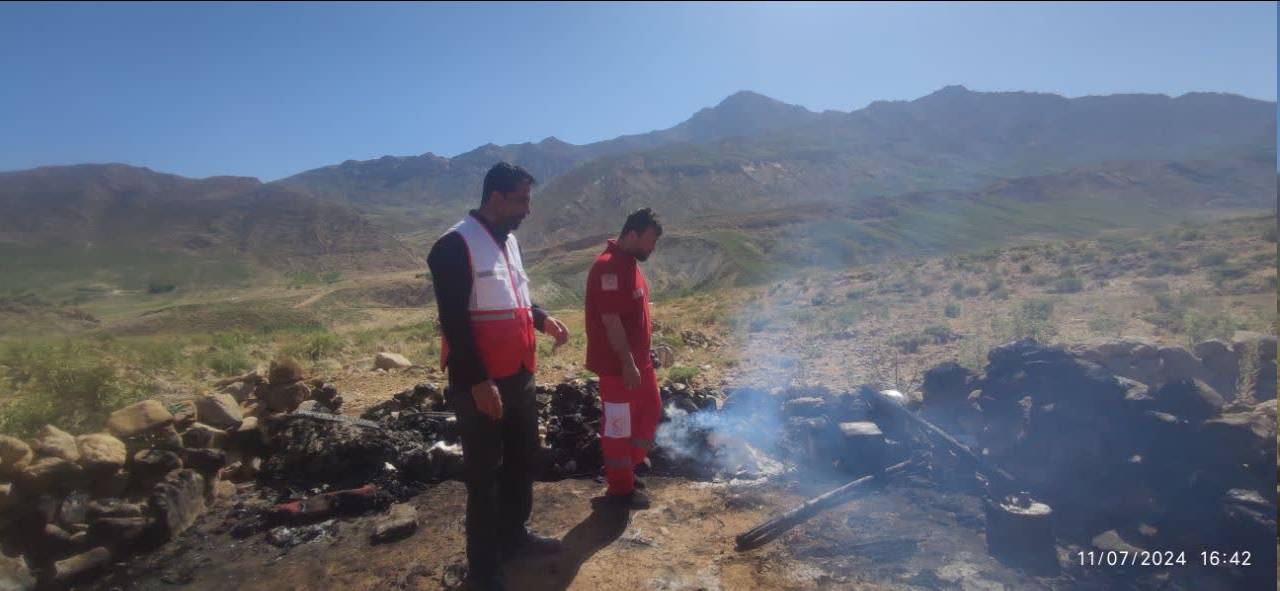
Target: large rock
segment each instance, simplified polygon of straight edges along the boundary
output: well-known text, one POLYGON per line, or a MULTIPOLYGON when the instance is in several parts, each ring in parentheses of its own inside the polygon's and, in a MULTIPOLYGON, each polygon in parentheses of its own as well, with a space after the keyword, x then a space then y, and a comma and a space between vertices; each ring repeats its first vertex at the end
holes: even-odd
POLYGON ((157 531, 164 540, 171 539, 186 530, 204 510, 204 497, 205 481, 203 477, 193 470, 186 469, 173 473, 153 489, 150 498, 150 507, 157 521, 157 531))
POLYGON ((108 423, 108 430, 117 437, 124 438, 131 438, 168 425, 172 424, 174 418, 162 403, 154 400, 146 400, 113 412, 110 416, 108 423))
POLYGON ((270 410, 280 412, 292 412, 303 402, 309 399, 311 395, 311 390, 305 383, 297 382, 286 385, 274 385, 267 390, 263 400, 270 410))
POLYGON ((87 520, 87 504, 90 500, 88 494, 81 492, 77 492, 68 496, 61 504, 58 513, 58 522, 65 526, 72 526, 75 524, 84 524, 87 520))
POLYGON ((941 406, 948 407, 957 406, 965 403, 971 390, 969 382, 972 376, 970 371, 954 362, 946 362, 932 368, 925 372, 922 386, 923 390, 923 400, 926 407, 933 406, 941 406))
POLYGON ((302 367, 297 361, 286 358, 282 358, 272 362, 270 367, 268 380, 271 385, 276 386, 292 384, 306 379, 306 374, 302 367))
POLYGON ((0 484, 0 513, 12 507, 17 505, 21 498, 20 491, 16 490, 13 484, 9 483, 0 484))
POLYGON ((182 461, 176 453, 167 451, 153 450, 143 450, 134 455, 130 468, 131 474, 134 478, 135 482, 145 487, 157 483, 170 473, 183 467, 182 461))
POLYGON ((199 472, 208 479, 217 474, 219 470, 226 466, 226 453, 220 450, 214 449, 191 449, 187 451, 186 458, 184 465, 199 472))
POLYGON ((31 441, 31 446, 36 455, 61 458, 73 462, 79 462, 80 456, 74 436, 51 425, 45 425, 36 432, 31 441))
POLYGON ((195 399, 196 414, 198 421, 215 428, 226 430, 236 428, 243 420, 242 413, 235 398, 227 394, 213 394, 195 399))
POLYGON ((1161 347, 1158 352, 1159 357, 1162 363, 1162 369, 1165 382, 1179 379, 1190 379, 1201 378, 1203 370, 1202 362, 1189 351, 1181 347, 1161 347))
POLYGON ((89 501, 86 506, 86 514, 88 519, 93 520, 105 518, 143 517, 143 509, 141 505, 126 502, 117 498, 108 498, 89 501))
POLYGON ((1199 421, 1218 414, 1226 403, 1223 397, 1209 385, 1199 380, 1189 379, 1181 379, 1169 382, 1159 389, 1153 395, 1157 402, 1157 409, 1188 420, 1199 421))
POLYGON ((32 492, 67 491, 76 487, 80 480, 82 469, 79 464, 61 458, 51 457, 46 457, 38 460, 26 468, 22 474, 22 479, 24 487, 32 492))
POLYGON ((1277 337, 1263 333, 1248 331, 1235 331, 1232 340, 1232 347, 1236 353, 1242 355, 1247 351, 1256 352, 1256 360, 1268 360, 1275 361, 1277 357, 1277 337))
POLYGON ((19 439, 4 435, 0 435, 0 474, 15 474, 21 471, 30 464, 34 457, 34 453, 28 444, 19 439))
POLYGON ((1205 421, 1200 427, 1200 439, 1205 450, 1225 460, 1239 462, 1243 458, 1252 457, 1258 452, 1268 448, 1274 448, 1277 434, 1277 425, 1275 419, 1264 412, 1253 411, 1248 412, 1225 414, 1205 421))
POLYGON ((111 557, 110 551, 104 547, 96 547, 88 552, 54 563, 54 579, 58 584, 65 586, 82 576, 85 576, 102 568, 109 564, 111 557))
POLYGON ((184 448, 182 439, 172 424, 150 431, 137 436, 122 439, 126 446, 127 454, 131 457, 141 450, 155 450, 179 452, 184 448))
POLYGON ((783 410, 786 415, 796 417, 815 417, 821 415, 825 411, 826 403, 822 398, 814 397, 802 397, 789 400, 783 403, 783 410))
POLYGON ((379 369, 389 370, 398 369, 408 369, 414 365, 408 359, 401 355, 395 353, 385 352, 380 352, 375 358, 375 367, 379 369))
POLYGON ((1240 359, 1238 353, 1225 342, 1214 339, 1197 344, 1194 348, 1195 356, 1201 358, 1204 371, 1204 381, 1224 396, 1234 396, 1239 378, 1240 359))
POLYGON ((220 389, 219 393, 231 396, 237 403, 243 403, 253 394, 258 382, 238 381, 230 384, 220 389))
MULTIPOLYGON (((196 423, 181 435, 183 444, 186 448, 208 448, 224 450, 229 449, 230 437, 228 432, 200 423, 196 423)), ((255 426, 257 419, 253 419, 255 426)))
POLYGON ((24 558, 20 556, 13 558, 0 553, 0 591, 30 591, 35 588, 36 580, 31 574, 24 558))
POLYGON ((83 467, 94 470, 113 471, 120 469, 125 463, 127 459, 127 452, 125 444, 120 440, 108 434, 102 433, 98 434, 82 435, 75 440, 80 456, 80 462, 83 467))

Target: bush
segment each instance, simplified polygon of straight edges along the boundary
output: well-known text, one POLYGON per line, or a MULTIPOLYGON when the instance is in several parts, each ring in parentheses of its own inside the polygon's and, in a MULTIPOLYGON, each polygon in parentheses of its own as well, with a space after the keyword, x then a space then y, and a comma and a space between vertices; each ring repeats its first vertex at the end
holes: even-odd
POLYGON ((1044 274, 1038 274, 1033 276, 1030 280, 1031 284, 1037 287, 1043 287, 1047 285, 1053 281, 1053 279, 1050 275, 1044 274))
POLYGON ((1030 274, 1033 270, 1033 266, 1029 263, 1025 263, 1025 262, 1020 265, 1020 273, 1025 274, 1030 274))
POLYGON ((1273 224, 1265 228, 1263 234, 1263 239, 1268 242, 1275 243, 1277 242, 1277 226, 1273 224))
POLYGON ((667 377, 670 381, 677 382, 682 382, 688 384, 690 380, 696 377, 701 373, 701 369, 697 367, 693 367, 676 365, 667 370, 667 377))
POLYGON ((1006 288, 1002 287, 995 290, 990 293, 990 297, 997 300, 1007 300, 1010 296, 1010 292, 1006 288))
POLYGON ((999 289, 1003 286, 1003 280, 999 277, 989 277, 986 282, 986 288, 988 292, 992 292, 999 289))
POLYGON ((960 314, 961 310, 959 304, 953 303, 948 303, 945 307, 944 311, 944 315, 948 318, 958 318, 960 314))
POLYGON ((982 288, 976 285, 964 287, 963 293, 964 297, 976 297, 982 294, 982 288))
POLYGON ((959 335, 946 326, 938 324, 928 326, 923 330, 924 334, 932 338, 935 343, 940 344, 944 344, 957 339, 959 335))
POLYGON ((1160 294, 1169 290, 1169 286, 1167 282, 1159 280, 1142 279, 1134 282, 1141 292, 1151 295, 1160 294))
POLYGON ((963 283, 959 281, 954 281, 951 285, 949 289, 952 296, 958 298, 963 298, 964 287, 963 283))
POLYGON ((72 433, 81 433, 100 428, 108 413, 144 398, 150 393, 151 384, 143 379, 126 377, 119 369, 117 361, 109 357, 104 350, 92 346, 86 342, 67 339, 53 344, 31 345, 18 345, 5 356, 4 363, 16 373, 17 399, 0 413, 0 432, 18 436, 27 436, 44 424, 52 424, 72 433))
POLYGON ((864 289, 856 289, 848 291, 845 295, 846 299, 852 301, 861 299, 865 297, 868 291, 864 289))
POLYGON ((1068 276, 1060 278, 1054 282, 1053 291, 1057 293, 1074 293, 1082 291, 1084 287, 1084 280, 1075 276, 1068 276))
POLYGON ((317 361, 323 358, 328 357, 340 351, 344 345, 340 336, 326 329, 301 335, 291 342, 282 347, 281 351, 284 355, 298 359, 307 359, 313 361, 317 361))
POLYGON ((153 294, 167 293, 175 290, 175 285, 170 282, 165 282, 154 280, 150 280, 148 283, 148 293, 153 294))
POLYGON ((1224 264, 1229 258, 1229 254, 1222 251, 1216 251, 1207 253, 1199 257, 1198 262, 1200 266, 1216 266, 1224 264))
POLYGON ((889 339, 889 345, 897 348, 900 352, 908 354, 913 354, 918 352, 920 347, 929 341, 929 337, 922 334, 915 334, 903 333, 894 336, 889 339))

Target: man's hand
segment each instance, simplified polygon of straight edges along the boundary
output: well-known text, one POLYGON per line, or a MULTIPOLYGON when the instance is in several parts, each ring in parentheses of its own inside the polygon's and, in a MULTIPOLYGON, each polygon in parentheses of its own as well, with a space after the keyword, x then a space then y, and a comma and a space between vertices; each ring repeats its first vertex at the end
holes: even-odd
POLYGON ((569 338, 569 331, 561 321, 551 316, 546 316, 543 327, 545 333, 553 337, 555 341, 553 348, 553 352, 561 346, 567 343, 569 338))
POLYGON ((638 369, 633 360, 628 359, 623 365, 623 378, 625 388, 629 390, 638 388, 641 383, 641 377, 638 369))
POLYGON ((503 410, 502 403, 499 392, 492 380, 486 380, 472 386, 471 391, 472 396, 477 409, 481 413, 495 420, 501 419, 503 410))

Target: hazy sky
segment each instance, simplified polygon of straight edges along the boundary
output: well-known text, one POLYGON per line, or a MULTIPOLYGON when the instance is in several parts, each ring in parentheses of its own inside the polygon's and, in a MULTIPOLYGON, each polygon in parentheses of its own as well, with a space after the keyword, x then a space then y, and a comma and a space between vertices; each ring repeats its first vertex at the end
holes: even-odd
POLYGON ((1277 3, 1027 4, 521 4, 359 4, 82 4, 0 3, 0 171, 81 162, 122 162, 187 176, 248 175, 270 180, 345 160, 432 152, 449 157, 484 144, 538 141, 550 135, 577 144, 668 127, 744 88, 815 110, 860 108, 874 100, 914 99, 951 83, 977 90, 1032 90, 1074 96, 1131 92, 1224 91, 1275 101, 1277 85, 1277 3))

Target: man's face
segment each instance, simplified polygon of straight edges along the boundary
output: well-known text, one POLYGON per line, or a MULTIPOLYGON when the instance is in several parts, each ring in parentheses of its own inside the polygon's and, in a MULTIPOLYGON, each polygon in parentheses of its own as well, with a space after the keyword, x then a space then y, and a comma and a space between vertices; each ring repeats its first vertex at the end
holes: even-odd
POLYGON ((507 193, 495 192, 493 198, 498 222, 510 231, 516 230, 524 218, 530 213, 531 197, 531 188, 528 182, 519 182, 514 191, 507 193))
POLYGON ((639 234, 635 243, 635 251, 631 254, 639 261, 644 262, 649 258, 655 249, 659 237, 654 227, 649 227, 643 233, 639 234))

